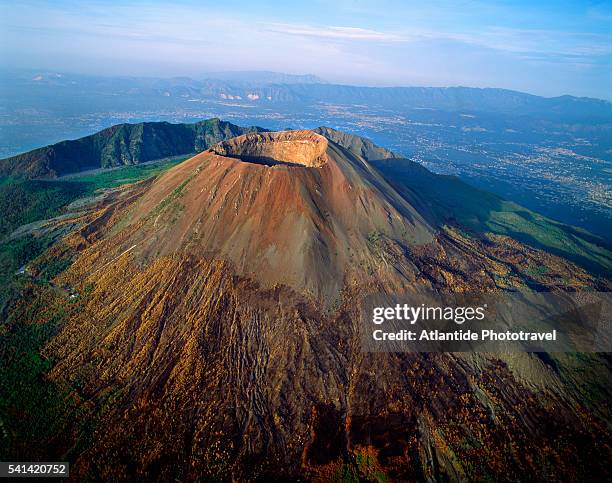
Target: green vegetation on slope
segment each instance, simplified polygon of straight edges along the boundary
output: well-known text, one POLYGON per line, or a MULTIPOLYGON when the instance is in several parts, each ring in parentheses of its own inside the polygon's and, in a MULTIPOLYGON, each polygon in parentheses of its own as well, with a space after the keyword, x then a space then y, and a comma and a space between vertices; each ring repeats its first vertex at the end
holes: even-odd
POLYGON ((409 199, 418 199, 426 204, 422 208, 430 216, 430 221, 436 224, 453 221, 476 232, 489 232, 509 236, 532 247, 544 250, 572 261, 594 273, 608 275, 612 269, 612 254, 605 241, 581 229, 560 223, 533 212, 513 202, 507 201, 495 195, 473 187, 453 176, 436 175, 414 162, 402 159, 372 161, 372 163, 409 199))
POLYGON ((155 176, 186 158, 182 157, 152 163, 87 174, 69 179, 56 181, 0 179, 0 212, 4 215, 0 220, 0 322, 7 314, 6 305, 19 293, 37 294, 35 298, 29 297, 30 303, 11 311, 12 316, 0 323, 0 392, 0 459, 15 460, 56 455, 57 459, 65 459, 67 451, 78 451, 78 445, 89 437, 92 429, 83 424, 89 419, 78 415, 87 408, 73 389, 49 381, 46 376, 53 363, 41 356, 41 348, 56 332, 59 326, 70 312, 78 309, 79 299, 72 299, 48 281, 70 266, 68 260, 52 260, 44 267, 39 280, 33 280, 26 274, 16 274, 18 269, 38 256, 54 242, 47 236, 37 237, 30 235, 13 239, 7 238, 18 226, 59 215, 68 204, 78 198, 90 196, 100 189, 110 188, 155 176), (57 435, 67 431, 77 438, 76 445, 70 448, 58 444, 57 435))
POLYGON ((166 122, 147 122, 135 124, 121 124, 110 127, 92 135, 74 140, 65 141, 0 160, 0 175, 10 175, 30 178, 51 177, 98 168, 108 168, 127 165, 133 165, 166 157, 184 155, 205 150, 213 144, 249 132, 254 132, 263 130, 256 127, 242 127, 215 118, 191 124, 173 124, 166 122))
POLYGON ((87 186, 79 183, 59 182, 5 179, 0 181, 0 233, 0 320, 4 319, 6 306, 16 293, 17 289, 15 278, 15 272, 46 249, 53 241, 47 237, 35 237, 31 235, 13 239, 9 238, 10 234, 21 225, 53 217, 61 213, 63 207, 78 198, 88 194, 87 186))
POLYGON ((0 179, 0 247, 0 320, 4 319, 5 306, 16 292, 15 274, 21 267, 39 255, 54 241, 46 236, 36 237, 31 235, 10 239, 10 234, 20 226, 37 221, 52 218, 63 213, 66 206, 77 199, 92 196, 99 190, 111 188, 155 176, 187 158, 185 156, 165 159, 159 162, 118 168, 111 170, 85 174, 68 179, 52 180, 33 180, 10 178, 0 179))
POLYGON ((51 362, 41 356, 40 351, 45 342, 55 333, 57 326, 67 313, 64 304, 51 298, 40 298, 31 299, 30 308, 20 321, 3 326, 0 335, 0 371, 3 375, 0 381, 0 455, 3 459, 22 458, 27 455, 34 459, 39 451, 42 458, 51 449, 49 442, 67 423, 68 414, 75 403, 74 398, 66 391, 61 390, 57 385, 45 380, 45 375, 52 366, 51 362), (39 319, 48 319, 43 323, 33 323, 39 319))
MULTIPOLYGON (((121 167, 114 169, 106 170, 102 170, 92 173, 87 172, 66 178, 64 182, 82 186, 84 186, 87 195, 93 194, 96 190, 112 188, 125 184, 132 183, 155 176, 165 171, 171 167, 189 158, 189 156, 177 156, 175 157, 165 158, 157 162, 121 167)), ((61 179, 57 181, 50 181, 51 184, 64 181, 61 179)))
POLYGON ((95 426, 118 392, 107 391, 94 400, 82 398, 78 385, 70 386, 60 379, 52 380, 48 375, 55 362, 44 355, 43 348, 70 316, 79 311, 87 292, 76 298, 45 280, 25 277, 18 282, 28 302, 17 305, 6 322, 0 326, 0 387, 0 460, 44 460, 48 458, 75 461, 73 456, 89 445, 95 426), (91 414, 95 407, 97 413, 91 414))
POLYGON ((65 182, 59 181, 55 182, 39 180, 24 180, 7 178, 0 181, 0 211, 2 215, 0 219, 0 238, 4 237, 21 225, 56 216, 64 206, 78 198, 89 195, 88 186, 82 183, 65 182))

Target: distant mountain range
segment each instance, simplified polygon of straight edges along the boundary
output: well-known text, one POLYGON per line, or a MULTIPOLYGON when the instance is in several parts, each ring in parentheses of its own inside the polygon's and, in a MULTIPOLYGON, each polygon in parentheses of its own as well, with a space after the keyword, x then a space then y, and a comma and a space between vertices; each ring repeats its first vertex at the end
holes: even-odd
POLYGON ((612 116, 612 103, 604 100, 566 95, 548 98, 500 88, 442 87, 372 87, 332 84, 311 75, 293 75, 270 72, 222 72, 210 74, 199 80, 187 77, 165 78, 121 77, 99 77, 53 73, 7 74, 4 90, 7 94, 12 91, 35 95, 39 95, 47 88, 53 88, 53 92, 60 93, 63 87, 74 93, 85 92, 89 95, 98 94, 111 94, 115 96, 156 96, 198 101, 203 99, 237 100, 255 105, 284 103, 295 104, 330 103, 337 104, 368 104, 374 107, 383 107, 483 112, 525 116, 531 116, 558 121, 575 122, 599 122, 608 123, 612 116))
POLYGON ((261 128, 251 127, 245 128, 215 118, 191 124, 173 124, 166 122, 147 122, 135 124, 121 124, 110 127, 92 135, 74 140, 67 140, 8 158, 0 160, 0 175, 20 176, 28 178, 53 177, 95 168, 109 168, 124 165, 130 165, 158 159, 203 151, 213 144, 245 133, 265 130, 261 128))

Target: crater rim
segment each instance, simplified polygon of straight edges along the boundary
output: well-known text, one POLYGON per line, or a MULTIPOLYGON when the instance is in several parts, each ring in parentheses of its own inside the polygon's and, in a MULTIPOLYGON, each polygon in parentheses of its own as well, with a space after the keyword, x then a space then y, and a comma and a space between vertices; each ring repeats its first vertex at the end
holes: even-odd
POLYGON ((219 156, 235 159, 245 162, 273 167, 279 165, 306 168, 319 168, 328 163, 326 153, 328 146, 328 139, 310 130, 296 130, 294 131, 284 131, 253 133, 249 133, 218 143, 210 148, 209 151, 219 156))

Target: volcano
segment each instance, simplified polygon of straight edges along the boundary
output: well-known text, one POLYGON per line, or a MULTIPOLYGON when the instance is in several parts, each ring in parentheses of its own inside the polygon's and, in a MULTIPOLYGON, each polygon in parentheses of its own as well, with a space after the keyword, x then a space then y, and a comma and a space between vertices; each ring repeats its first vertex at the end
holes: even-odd
MULTIPOLYGON (((344 285, 363 277, 366 270, 372 270, 379 264, 371 247, 371 238, 386 233, 390 239, 418 245, 432 241, 434 231, 412 205, 395 191, 384 178, 362 159, 310 130, 272 133, 249 134, 224 142, 178 166, 156 182, 139 201, 127 226, 135 231, 119 243, 109 242, 120 252, 135 244, 134 255, 150 261, 153 257, 181 254, 210 254, 232 263, 237 273, 269 286, 280 284, 311 293, 320 300, 329 301, 338 296, 344 285)), ((402 266, 399 272, 393 267, 383 279, 414 280, 414 271, 408 266, 402 266)))
MULTIPOLYGON (((476 236, 440 216, 426 185, 416 190, 386 177, 375 166, 376 159, 392 163, 399 157, 358 137, 323 128, 317 130, 250 133, 222 142, 172 168, 158 178, 129 186, 91 213, 86 224, 53 247, 47 257, 71 257, 73 264, 53 282, 76 297, 43 354, 54 363, 49 379, 71 388, 82 418, 59 430, 52 440, 55 452, 75 458, 70 475, 84 478, 96 475, 103 479, 253 479, 275 477, 292 479, 439 480, 603 477, 611 438, 607 427, 608 365, 599 355, 541 357, 534 354, 367 353, 360 350, 361 303, 370 293, 427 290, 444 292, 497 291, 524 286, 534 266, 544 267, 539 284, 559 290, 601 289, 598 280, 573 263, 499 234, 476 236)), ((63 297, 57 288, 46 293, 53 300, 63 297)))

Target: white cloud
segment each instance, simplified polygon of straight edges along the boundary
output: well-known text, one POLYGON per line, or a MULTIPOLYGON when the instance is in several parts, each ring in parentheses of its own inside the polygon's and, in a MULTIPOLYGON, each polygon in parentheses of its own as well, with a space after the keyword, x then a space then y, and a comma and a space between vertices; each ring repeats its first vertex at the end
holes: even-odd
POLYGON ((405 40, 397 34, 356 27, 328 26, 317 26, 286 24, 272 24, 269 28, 270 31, 278 33, 300 36, 339 40, 354 40, 377 41, 387 42, 390 41, 400 41, 405 40))

